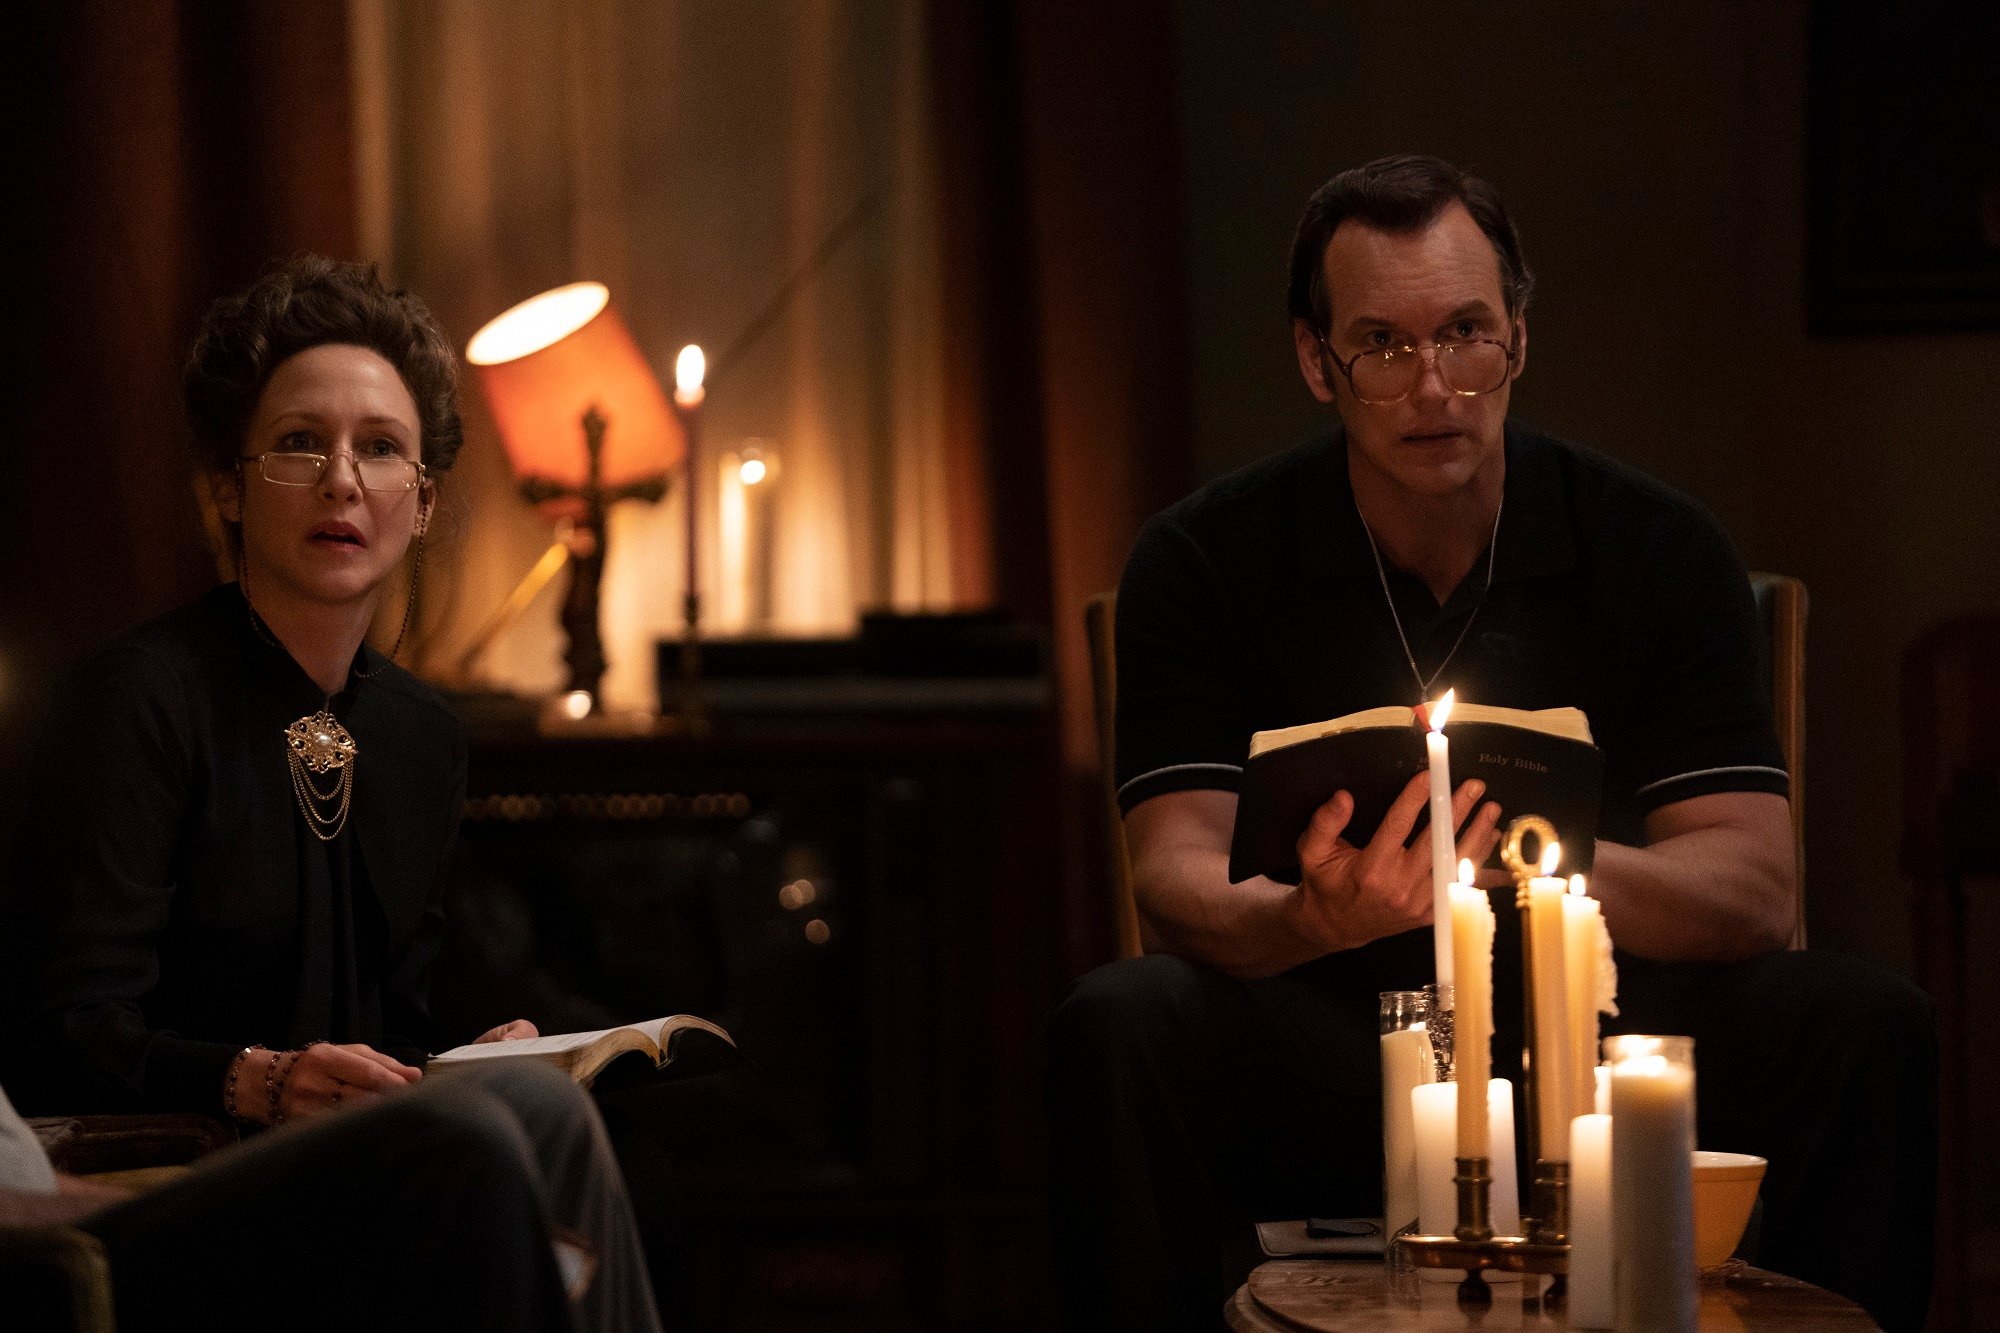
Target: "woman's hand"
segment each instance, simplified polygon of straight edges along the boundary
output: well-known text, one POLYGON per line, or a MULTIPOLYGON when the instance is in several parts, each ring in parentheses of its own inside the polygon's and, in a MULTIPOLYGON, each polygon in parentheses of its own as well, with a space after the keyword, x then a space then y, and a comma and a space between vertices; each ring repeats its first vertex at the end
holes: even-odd
POLYGON ((242 1119, 265 1125, 272 1123, 269 1094, 271 1077, 277 1078, 279 1120, 310 1118, 346 1105, 367 1103, 418 1082, 423 1073, 363 1044, 337 1045, 321 1042, 295 1052, 275 1052, 258 1048, 241 1057, 236 1084, 236 1114, 242 1119))
POLYGON ((476 1038, 474 1044, 535 1038, 540 1035, 536 1026, 531 1020, 518 1019, 495 1027, 476 1038))

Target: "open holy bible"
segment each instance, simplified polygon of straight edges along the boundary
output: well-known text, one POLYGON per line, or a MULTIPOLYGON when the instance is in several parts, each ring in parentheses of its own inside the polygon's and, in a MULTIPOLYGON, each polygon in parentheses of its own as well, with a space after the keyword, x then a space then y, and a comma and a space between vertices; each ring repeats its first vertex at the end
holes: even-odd
POLYGON ((429 1069, 441 1071, 478 1061, 507 1058, 536 1058, 552 1063, 568 1072, 578 1084, 588 1087, 607 1066, 626 1057, 643 1057, 652 1067, 676 1077, 708 1072, 740 1063, 741 1058, 732 1038, 722 1027, 698 1017, 682 1014, 601 1030, 459 1046, 430 1057, 429 1069))
MULTIPOLYGON (((1231 883, 1260 875, 1294 883, 1300 876, 1296 845, 1316 809, 1341 789, 1354 797, 1354 813, 1342 836, 1356 847, 1366 845, 1404 785, 1427 767, 1426 728, 1414 709, 1394 706, 1366 710, 1324 722, 1254 733, 1242 776, 1229 867, 1231 883)), ((1553 823, 1565 850, 1563 872, 1589 871, 1594 849, 1603 758, 1593 741, 1585 713, 1572 707, 1533 711, 1459 703, 1443 729, 1449 741, 1452 788, 1475 778, 1487 784, 1484 800, 1500 803, 1503 821, 1524 814, 1538 814, 1553 823)), ((1428 808, 1413 828, 1412 841, 1427 835, 1428 808)))

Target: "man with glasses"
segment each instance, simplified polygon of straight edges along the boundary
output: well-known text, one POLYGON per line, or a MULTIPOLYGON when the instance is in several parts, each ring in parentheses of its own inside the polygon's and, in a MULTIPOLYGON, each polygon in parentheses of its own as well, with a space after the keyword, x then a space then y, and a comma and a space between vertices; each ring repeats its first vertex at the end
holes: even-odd
MULTIPOLYGON (((1252 1220, 1379 1214, 1382 1174, 1376 995, 1431 981, 1429 841, 1403 846, 1427 796, 1419 775, 1364 846, 1343 838, 1353 801, 1339 793, 1300 832, 1301 883, 1227 878, 1238 780, 1251 733, 1442 695, 1519 708, 1581 707, 1606 760, 1592 885, 1621 954, 1620 1029, 1696 1036, 1703 1145, 1769 1157, 1759 1261, 1857 1297, 1890 1328, 1917 1328, 1927 1302, 1936 1055, 1926 1002, 1911 987, 1847 961, 1788 951, 1797 891, 1787 776, 1757 681, 1759 635, 1745 571, 1702 506, 1615 462, 1507 419, 1510 386, 1525 368, 1532 274, 1493 187, 1434 158, 1397 156, 1334 177, 1310 201, 1293 249, 1289 305, 1298 364, 1309 391, 1339 417, 1330 434, 1224 478, 1150 520, 1134 545, 1118 598, 1118 781, 1146 955, 1082 978, 1053 1018, 1050 1085, 1057 1252, 1066 1303, 1077 1327, 1214 1327, 1221 1303, 1256 1260, 1252 1220)), ((1454 793, 1460 854, 1484 860, 1505 817, 1472 781, 1454 793)), ((1503 938, 1496 1074, 1521 1045, 1503 938)))

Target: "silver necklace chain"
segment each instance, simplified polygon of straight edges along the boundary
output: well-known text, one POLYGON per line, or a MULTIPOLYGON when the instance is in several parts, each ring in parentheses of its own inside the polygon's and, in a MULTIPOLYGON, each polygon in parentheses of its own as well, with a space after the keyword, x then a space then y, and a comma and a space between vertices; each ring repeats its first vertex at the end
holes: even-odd
POLYGON ((1427 679, 1418 668, 1387 581, 1385 566, 1375 539, 1359 506, 1358 497, 1354 498, 1355 510, 1369 544, 1382 590, 1407 662, 1417 685, 1417 696, 1420 703, 1428 700, 1430 688, 1451 663, 1490 591, 1501 515, 1504 511, 1504 490, 1496 510, 1487 556, 1485 582, 1479 599, 1468 616, 1450 650, 1438 667, 1427 679))

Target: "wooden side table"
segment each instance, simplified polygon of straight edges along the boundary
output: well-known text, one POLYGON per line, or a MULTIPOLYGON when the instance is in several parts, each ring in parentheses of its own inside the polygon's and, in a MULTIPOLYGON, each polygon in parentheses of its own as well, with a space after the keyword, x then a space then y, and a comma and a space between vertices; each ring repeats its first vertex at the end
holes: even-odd
MULTIPOLYGON (((1563 1312, 1543 1309, 1538 1301, 1521 1299, 1540 1279, 1493 1284, 1494 1306, 1471 1317, 1457 1305, 1454 1282, 1391 1281, 1382 1263, 1317 1259, 1280 1259, 1260 1265, 1224 1308, 1227 1327, 1246 1333, 1456 1333, 1477 1328, 1568 1329, 1563 1312)), ((1703 1282, 1699 1328, 1746 1333, 1880 1333, 1877 1324, 1855 1304, 1813 1285, 1745 1266, 1725 1279, 1703 1282)))

